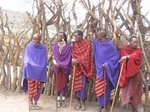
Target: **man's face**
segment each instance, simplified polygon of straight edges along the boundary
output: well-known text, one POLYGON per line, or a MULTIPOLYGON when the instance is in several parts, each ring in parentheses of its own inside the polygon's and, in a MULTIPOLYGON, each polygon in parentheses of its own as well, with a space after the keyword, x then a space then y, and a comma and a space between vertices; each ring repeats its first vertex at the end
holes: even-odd
POLYGON ((58 33, 56 38, 57 42, 61 42, 62 40, 62 34, 60 33, 58 33))
POLYGON ((97 34, 97 40, 102 40, 102 35, 99 31, 97 34))
POLYGON ((36 45, 41 42, 39 41, 42 39, 35 37, 34 36, 33 41, 34 45, 36 45))
POLYGON ((132 38, 131 42, 130 43, 130 47, 134 49, 136 49, 138 46, 139 42, 136 38, 132 38))
POLYGON ((79 36, 78 33, 74 33, 75 41, 78 42, 82 40, 82 36, 79 36))

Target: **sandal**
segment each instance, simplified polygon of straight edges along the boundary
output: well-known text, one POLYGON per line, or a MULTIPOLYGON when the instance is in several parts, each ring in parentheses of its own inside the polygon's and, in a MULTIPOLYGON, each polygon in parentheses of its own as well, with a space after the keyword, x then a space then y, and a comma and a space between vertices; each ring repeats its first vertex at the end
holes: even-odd
POLYGON ((30 105, 29 109, 32 110, 36 109, 35 108, 33 104, 30 104, 30 105))
POLYGON ((82 104, 81 111, 85 111, 86 109, 85 105, 83 105, 82 104))
POLYGON ((81 104, 77 104, 75 107, 75 110, 79 110, 81 108, 81 104))
POLYGON ((63 100, 61 104, 62 107, 66 107, 67 106, 64 100, 63 100))
POLYGON ((42 109, 36 104, 35 103, 34 108, 37 110, 42 109))

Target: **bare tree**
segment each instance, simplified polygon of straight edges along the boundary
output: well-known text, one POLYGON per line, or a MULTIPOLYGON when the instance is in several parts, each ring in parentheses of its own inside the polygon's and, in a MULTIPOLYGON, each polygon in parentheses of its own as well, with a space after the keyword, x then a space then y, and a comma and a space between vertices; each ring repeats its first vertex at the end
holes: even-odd
MULTIPOLYGON (((26 29, 22 28, 17 30, 19 31, 15 33, 11 27, 10 28, 9 21, 9 17, 5 16, 0 9, 0 27, 1 31, 0 40, 0 64, 1 68, 0 73, 0 84, 5 86, 8 90, 15 91, 21 91, 21 82, 22 76, 23 58, 24 50, 26 46, 32 39, 33 33, 40 33, 42 36, 42 43, 47 46, 48 56, 48 68, 47 81, 44 86, 43 93, 49 95, 54 95, 53 75, 51 69, 52 64, 51 60, 52 56, 52 47, 54 43, 54 39, 58 31, 62 31, 66 32, 68 36, 68 40, 70 43, 73 36, 73 32, 78 29, 83 30, 85 39, 89 39, 89 33, 93 31, 96 36, 96 32, 101 29, 105 29, 107 33, 109 38, 113 41, 116 47, 117 47, 118 40, 122 46, 128 42, 129 36, 133 35, 137 35, 140 41, 140 46, 143 52, 143 60, 141 70, 143 76, 144 84, 146 89, 145 90, 146 97, 145 100, 147 105, 149 101, 148 89, 146 81, 146 77, 150 74, 150 42, 149 38, 150 30, 150 23, 146 15, 143 15, 141 12, 142 7, 141 4, 141 0, 108 0, 110 1, 102 0, 93 1, 91 0, 75 0, 71 1, 57 0, 34 0, 32 4, 33 8, 33 13, 26 12, 27 17, 26 22, 23 27, 27 26, 26 29), (13 70, 13 74, 11 71, 11 66, 13 70), (76 10, 80 10, 79 14, 76 10)), ((94 87, 94 80, 89 83, 88 90, 88 100, 95 100, 94 87)))

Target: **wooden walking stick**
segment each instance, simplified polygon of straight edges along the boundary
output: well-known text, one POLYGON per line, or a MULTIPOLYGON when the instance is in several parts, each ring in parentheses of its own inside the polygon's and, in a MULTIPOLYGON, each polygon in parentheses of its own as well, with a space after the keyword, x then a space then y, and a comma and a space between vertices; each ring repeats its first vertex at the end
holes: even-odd
POLYGON ((117 84, 114 97, 113 96, 113 101, 111 107, 110 112, 112 112, 115 100, 118 89, 120 80, 122 74, 124 63, 122 63, 121 66, 121 68, 118 81, 117 84))
MULTIPOLYGON (((104 112, 106 112, 106 85, 104 86, 104 112)), ((106 81, 106 69, 104 69, 104 79, 106 81)), ((106 84, 106 83, 105 84, 106 84)))
POLYGON ((73 65, 73 74, 72 78, 74 79, 72 79, 71 92, 70 101, 69 112, 71 112, 72 102, 73 89, 74 82, 75 74, 75 65, 73 65))
POLYGON ((56 80, 55 79, 56 82, 56 86, 55 84, 56 88, 56 112, 58 112, 58 98, 57 100, 58 96, 57 90, 58 88, 58 73, 57 71, 55 75, 57 76, 55 76, 56 80))
POLYGON ((47 60, 48 64, 53 55, 53 52, 51 52, 48 58, 48 62, 47 60))
POLYGON ((30 104, 31 106, 30 101, 29 88, 29 79, 27 79, 28 89, 28 100, 29 112, 30 112, 30 104))

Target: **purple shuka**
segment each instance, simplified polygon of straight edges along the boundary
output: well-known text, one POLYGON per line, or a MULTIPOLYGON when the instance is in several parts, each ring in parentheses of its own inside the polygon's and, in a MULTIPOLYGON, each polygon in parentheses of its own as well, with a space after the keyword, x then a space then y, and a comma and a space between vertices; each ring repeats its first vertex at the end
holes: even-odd
MULTIPOLYGON (((117 82, 119 74, 119 54, 116 49, 112 43, 109 39, 107 39, 103 42, 98 40, 94 40, 93 42, 94 52, 94 58, 95 64, 97 75, 98 78, 100 79, 104 79, 103 74, 104 74, 104 70, 101 66, 103 65, 101 64, 104 64, 106 68, 106 84, 107 82, 106 88, 105 99, 106 97, 105 102, 106 107, 108 104, 109 103, 111 90, 115 89, 117 82)), ((97 98, 99 104, 104 106, 104 95, 102 95, 97 98)))
POLYGON ((55 78, 58 78, 54 81, 56 81, 55 83, 57 86, 57 91, 63 95, 64 97, 68 89, 67 85, 68 81, 68 77, 70 69, 71 63, 71 56, 72 46, 71 48, 70 44, 66 43, 66 44, 63 48, 60 54, 59 49, 59 47, 57 43, 56 43, 53 48, 53 51, 54 57, 57 63, 59 64, 60 68, 61 69, 56 68, 53 64, 52 70, 56 75, 58 72, 61 73, 58 71, 62 70, 62 74, 60 74, 55 78))
MULTIPOLYGON (((59 54, 59 47, 57 43, 54 45, 53 52, 54 56, 56 61, 57 61, 58 64, 59 62, 60 67, 65 75, 68 75, 69 69, 70 71, 71 61, 71 56, 72 46, 71 48, 70 44, 66 43, 66 44, 62 50, 61 54, 60 52, 59 54)), ((53 72, 56 73, 58 72, 58 70, 54 65, 53 67, 53 72)))
POLYGON ((23 76, 23 90, 26 92, 28 88, 27 85, 27 78, 29 78, 33 80, 42 82, 46 82, 47 66, 47 54, 46 47, 44 45, 40 44, 40 43, 34 46, 34 43, 32 42, 30 42, 27 46, 25 51, 24 58, 23 76))

